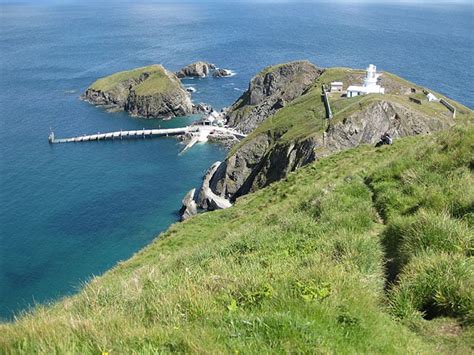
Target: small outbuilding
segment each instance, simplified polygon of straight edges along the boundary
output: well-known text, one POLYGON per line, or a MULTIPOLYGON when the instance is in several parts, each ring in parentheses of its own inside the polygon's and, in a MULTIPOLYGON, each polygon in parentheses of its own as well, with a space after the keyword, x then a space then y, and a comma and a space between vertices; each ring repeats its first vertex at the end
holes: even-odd
POLYGON ((331 85, 330 92, 342 92, 343 90, 343 82, 342 82, 334 81, 336 82, 332 82, 331 85))
POLYGON ((429 102, 431 102, 435 101, 436 102, 440 100, 433 94, 429 92, 426 96, 429 102))
POLYGON ((363 86, 352 85, 348 87, 347 92, 347 96, 348 98, 355 97, 361 95, 365 95, 367 92, 365 87, 363 86))

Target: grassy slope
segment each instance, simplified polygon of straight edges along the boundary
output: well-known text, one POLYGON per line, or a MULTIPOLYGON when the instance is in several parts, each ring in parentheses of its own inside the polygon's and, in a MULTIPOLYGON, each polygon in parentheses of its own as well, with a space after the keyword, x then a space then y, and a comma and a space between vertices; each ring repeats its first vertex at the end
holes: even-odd
POLYGON ((113 353, 149 352, 154 351, 251 352, 431 353, 435 351, 467 353, 473 350, 472 316, 474 199, 473 154, 474 128, 452 130, 434 136, 405 138, 379 150, 366 145, 325 158, 256 193, 240 198, 234 208, 200 215, 186 222, 175 225, 142 252, 86 285, 79 294, 49 307, 40 307, 11 324, 0 325, 0 352, 47 353, 55 352, 94 353, 107 350, 113 353), (388 261, 389 278, 396 284, 387 288, 384 265, 388 261), (422 318, 424 310, 429 317, 440 316, 428 321, 422 318))
MULTIPOLYGON (((343 81, 346 88, 349 84, 361 82, 365 74, 364 71, 345 68, 328 68, 321 76, 307 93, 301 97, 293 101, 264 122, 229 152, 229 156, 235 153, 239 147, 259 135, 264 133, 279 137, 278 143, 284 143, 297 140, 302 140, 311 136, 322 134, 327 125, 326 115, 324 105, 321 99, 321 88, 323 84, 328 84, 334 81, 343 81)), ((375 102, 383 100, 399 103, 413 110, 432 116, 438 116, 450 114, 442 104, 435 102, 430 103, 425 99, 422 105, 410 102, 409 95, 402 95, 399 88, 416 88, 420 93, 423 88, 389 73, 384 73, 383 78, 390 87, 390 94, 384 95, 378 95, 374 94, 355 97, 350 99, 331 94, 330 99, 331 107, 334 115, 333 122, 339 122, 353 113, 375 102)), ((472 111, 456 102, 450 100, 435 92, 437 97, 444 98, 454 105, 458 109, 457 119, 462 122, 472 111)))
POLYGON ((124 71, 99 79, 90 86, 91 89, 105 92, 114 90, 120 84, 129 80, 137 80, 142 74, 147 73, 151 75, 144 81, 133 88, 138 95, 149 95, 162 92, 165 92, 172 88, 176 87, 178 84, 173 82, 166 74, 162 66, 158 65, 151 65, 153 66, 142 67, 127 71, 124 71))

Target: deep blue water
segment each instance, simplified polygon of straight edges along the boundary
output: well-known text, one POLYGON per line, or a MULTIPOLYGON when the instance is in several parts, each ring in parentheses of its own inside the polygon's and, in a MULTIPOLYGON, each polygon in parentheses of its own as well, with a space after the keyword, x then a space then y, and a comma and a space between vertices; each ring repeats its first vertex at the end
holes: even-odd
POLYGON ((109 113, 80 101, 77 96, 96 78, 121 70, 160 62, 173 71, 194 60, 203 59, 238 72, 235 77, 220 79, 186 80, 198 89, 193 100, 207 102, 219 108, 231 104, 246 87, 250 77, 266 65, 297 59, 308 59, 319 66, 348 66, 364 68, 370 63, 443 93, 474 108, 474 75, 473 6, 419 6, 275 3, 271 4, 234 3, 192 4, 110 3, 105 5, 28 5, 0 4, 0 317, 7 318, 35 302, 44 302, 74 292, 80 284, 94 274, 100 274, 140 249, 176 220, 181 198, 187 190, 196 185, 209 165, 225 156, 225 151, 214 145, 198 145, 179 157, 180 146, 174 138, 58 145, 50 146, 46 140, 51 126, 60 137, 130 128, 185 125, 193 118, 181 118, 168 122, 143 120, 129 117, 124 113, 109 113))

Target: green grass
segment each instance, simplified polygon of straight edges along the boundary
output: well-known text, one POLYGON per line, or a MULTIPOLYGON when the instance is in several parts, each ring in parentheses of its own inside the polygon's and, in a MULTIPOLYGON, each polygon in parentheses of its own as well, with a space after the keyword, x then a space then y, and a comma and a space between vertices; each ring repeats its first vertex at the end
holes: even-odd
POLYGON ((472 308, 473 277, 472 246, 474 203, 473 145, 474 129, 469 126, 430 136, 405 138, 380 149, 363 146, 322 159, 255 193, 243 197, 230 209, 203 214, 173 226, 149 246, 129 260, 90 282, 76 295, 49 306, 38 306, 33 312, 20 316, 13 324, 0 324, 0 353, 129 353, 184 352, 229 353, 443 353, 469 353, 473 351, 472 308))
MULTIPOLYGON (((143 96, 161 92, 165 92, 174 87, 179 86, 179 83, 172 80, 167 76, 164 68, 160 65, 151 65, 153 66, 142 67, 127 71, 124 71, 99 79, 90 86, 91 89, 105 92, 117 90, 118 87, 130 81, 136 81, 144 74, 148 74, 149 76, 139 84, 134 87, 135 92, 139 95, 143 95, 143 96)), ((124 89, 128 89, 129 84, 126 84, 124 89)))
POLYGON ((168 77, 164 71, 155 71, 144 81, 138 85, 134 87, 134 89, 137 95, 143 96, 166 92, 174 88, 179 87, 179 83, 173 81, 168 77))

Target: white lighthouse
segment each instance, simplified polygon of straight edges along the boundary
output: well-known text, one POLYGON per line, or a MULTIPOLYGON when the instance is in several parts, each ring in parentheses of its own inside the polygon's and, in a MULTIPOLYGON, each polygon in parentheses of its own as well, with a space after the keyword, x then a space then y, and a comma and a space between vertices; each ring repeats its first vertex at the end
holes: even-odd
POLYGON ((384 94, 385 89, 376 83, 381 74, 377 73, 375 64, 370 64, 366 71, 366 75, 363 86, 359 86, 355 85, 349 86, 347 90, 347 97, 353 97, 373 93, 384 94))
POLYGON ((367 87, 377 85, 377 80, 380 74, 377 74, 376 70, 376 66, 372 64, 370 64, 368 68, 366 70, 366 77, 364 81, 364 86, 367 87))

